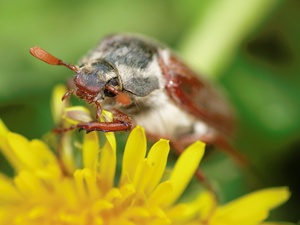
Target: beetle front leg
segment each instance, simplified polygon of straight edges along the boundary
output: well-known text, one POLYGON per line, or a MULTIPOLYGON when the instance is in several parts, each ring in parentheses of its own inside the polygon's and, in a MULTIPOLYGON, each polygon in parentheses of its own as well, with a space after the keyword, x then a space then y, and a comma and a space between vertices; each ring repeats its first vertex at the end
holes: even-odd
POLYGON ((114 111, 114 118, 112 122, 98 122, 96 121, 84 123, 80 123, 76 125, 76 128, 79 128, 79 130, 86 130, 86 132, 97 131, 110 132, 123 131, 127 131, 131 130, 132 126, 132 123, 130 118, 125 114, 119 111, 115 110, 114 111))

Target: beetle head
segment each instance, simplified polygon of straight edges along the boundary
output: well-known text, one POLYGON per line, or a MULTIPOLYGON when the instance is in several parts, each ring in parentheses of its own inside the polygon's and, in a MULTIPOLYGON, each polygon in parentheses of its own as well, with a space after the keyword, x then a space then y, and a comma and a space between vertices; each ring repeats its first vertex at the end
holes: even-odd
POLYGON ((30 53, 35 57, 49 64, 54 65, 61 65, 66 67, 77 73, 76 74, 74 80, 77 89, 69 90, 62 98, 63 100, 69 96, 70 94, 74 94, 90 103, 95 102, 99 110, 101 106, 100 107, 99 101, 102 101, 106 97, 116 97, 116 101, 124 105, 127 105, 131 103, 130 97, 122 92, 123 87, 121 81, 118 71, 114 66, 107 61, 102 59, 96 59, 83 65, 78 68, 77 66, 66 63, 52 55, 43 49, 39 47, 30 47, 30 53))
POLYGON ((121 90, 118 72, 116 68, 108 62, 101 59, 96 61, 80 66, 74 79, 75 84, 78 89, 78 94, 81 98, 85 95, 91 95, 98 98, 102 99, 107 96, 108 97, 113 97, 115 94, 105 88, 108 86, 112 86, 117 88, 121 90))

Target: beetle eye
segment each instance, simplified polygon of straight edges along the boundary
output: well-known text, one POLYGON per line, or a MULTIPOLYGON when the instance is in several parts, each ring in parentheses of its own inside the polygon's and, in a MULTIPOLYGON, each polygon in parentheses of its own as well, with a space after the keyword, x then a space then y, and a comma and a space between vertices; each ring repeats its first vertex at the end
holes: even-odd
POLYGON ((107 85, 111 86, 115 86, 114 87, 119 85, 119 82, 117 77, 113 78, 107 82, 107 85))
POLYGON ((112 92, 106 89, 104 91, 104 95, 107 97, 115 97, 116 95, 112 92))
MULTIPOLYGON (((109 86, 114 88, 117 87, 118 89, 119 83, 118 77, 115 77, 111 79, 106 83, 106 86, 109 86)), ((112 92, 108 89, 105 89, 104 91, 104 95, 108 97, 115 97, 116 95, 116 94, 112 92)))

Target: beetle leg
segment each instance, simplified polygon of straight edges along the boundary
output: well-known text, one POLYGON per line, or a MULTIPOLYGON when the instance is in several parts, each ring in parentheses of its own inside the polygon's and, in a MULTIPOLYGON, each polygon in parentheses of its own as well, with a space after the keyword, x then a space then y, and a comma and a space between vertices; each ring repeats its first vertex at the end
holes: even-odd
POLYGON ((218 136, 215 141, 214 143, 218 146, 220 146, 220 150, 224 152, 229 154, 237 163, 243 166, 248 165, 249 165, 249 162, 244 155, 237 151, 226 139, 221 136, 218 136))
POLYGON ((56 128, 52 129, 53 132, 57 134, 65 133, 66 132, 71 131, 77 128, 77 125, 73 125, 71 126, 66 128, 60 127, 62 128, 56 128))
POLYGON ((75 93, 75 91, 76 90, 73 89, 69 90, 63 95, 62 100, 63 101, 69 97, 71 95, 75 93))
POLYGON ((177 146, 180 147, 177 149, 183 149, 188 145, 198 140, 205 142, 208 145, 215 145, 219 147, 221 152, 222 151, 231 156, 238 164, 243 165, 248 165, 249 163, 245 156, 240 153, 230 144, 228 140, 222 137, 221 135, 217 134, 211 135, 213 134, 207 135, 201 135, 194 134, 190 135, 187 135, 183 137, 182 137, 175 141, 177 146))
POLYGON ((120 91, 115 88, 111 86, 107 85, 105 88, 109 91, 115 94, 116 95, 115 98, 116 101, 124 106, 127 106, 131 104, 132 102, 131 98, 126 94, 121 91, 120 91))
POLYGON ((97 131, 109 132, 122 131, 127 131, 131 130, 132 124, 131 119, 126 115, 119 111, 115 110, 113 111, 114 117, 114 118, 112 122, 98 122, 96 121, 84 123, 80 123, 76 125, 76 128, 79 128, 79 130, 86 130, 86 132, 97 131))
POLYGON ((107 85, 106 84, 105 89, 111 92, 116 95, 118 95, 120 91, 119 91, 115 88, 113 86, 107 85))
POLYGON ((95 101, 96 109, 96 119, 98 120, 99 119, 102 112, 101 104, 97 101, 95 101))

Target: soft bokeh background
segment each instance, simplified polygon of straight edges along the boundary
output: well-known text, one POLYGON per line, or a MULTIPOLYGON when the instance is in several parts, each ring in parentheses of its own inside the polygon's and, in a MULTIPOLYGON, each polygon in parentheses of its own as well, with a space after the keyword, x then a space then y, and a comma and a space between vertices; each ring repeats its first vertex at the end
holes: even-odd
MULTIPOLYGON (((7 1, 1 0, 0 7, 0 116, 10 129, 31 138, 39 138, 53 127, 49 103, 52 88, 57 83, 63 82, 73 73, 64 68, 52 67, 33 58, 28 52, 29 47, 39 45, 67 62, 74 63, 105 35, 117 32, 136 32, 151 36, 167 44, 181 55, 184 60, 196 70, 223 87, 227 92, 240 117, 241 125, 236 143, 237 148, 251 160, 251 169, 244 169, 232 163, 232 160, 218 153, 204 161, 205 170, 221 191, 224 202, 257 188, 272 186, 288 185, 293 193, 290 201, 272 214, 273 219, 285 220, 296 222, 300 217, 300 181, 299 177, 300 145, 300 40, 300 0, 254 0, 250 1, 236 0, 214 0, 208 1, 190 0, 186 1, 158 0, 147 1, 129 0, 101 1, 59 1, 17 0, 7 1)), ((0 169, 8 172, 6 161, 1 158, 0 169)))

